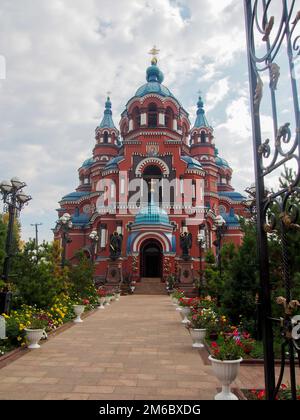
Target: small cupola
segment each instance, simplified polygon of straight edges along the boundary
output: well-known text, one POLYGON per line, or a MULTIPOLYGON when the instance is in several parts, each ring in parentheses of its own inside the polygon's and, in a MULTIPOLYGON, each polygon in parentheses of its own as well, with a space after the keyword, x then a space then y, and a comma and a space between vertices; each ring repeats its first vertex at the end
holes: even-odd
POLYGON ((105 103, 105 107, 104 114, 102 120, 100 124, 96 129, 96 136, 97 144, 110 144, 117 145, 119 137, 119 132, 116 127, 113 120, 112 115, 112 104, 109 96, 105 103))
POLYGON ((191 131, 191 141, 192 145, 199 144, 203 144, 212 143, 213 137, 213 129, 208 122, 207 118, 206 118, 204 106, 204 102, 201 96, 200 96, 197 103, 197 117, 193 128, 191 131))

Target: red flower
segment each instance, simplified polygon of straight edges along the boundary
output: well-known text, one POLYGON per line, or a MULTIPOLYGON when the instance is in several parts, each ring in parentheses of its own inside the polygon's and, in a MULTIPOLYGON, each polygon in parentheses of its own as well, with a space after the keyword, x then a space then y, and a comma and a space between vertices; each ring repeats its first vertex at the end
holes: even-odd
POLYGON ((281 384, 281 389, 283 390, 287 389, 287 385, 283 384, 281 384))
POLYGON ((261 400, 265 399, 265 391, 263 390, 259 392, 257 396, 259 400, 260 399, 261 400))
POLYGON ((212 342, 211 345, 212 348, 214 349, 218 349, 218 344, 216 342, 212 342))
POLYGON ((89 305, 89 303, 90 303, 88 299, 83 299, 82 302, 83 305, 89 305))

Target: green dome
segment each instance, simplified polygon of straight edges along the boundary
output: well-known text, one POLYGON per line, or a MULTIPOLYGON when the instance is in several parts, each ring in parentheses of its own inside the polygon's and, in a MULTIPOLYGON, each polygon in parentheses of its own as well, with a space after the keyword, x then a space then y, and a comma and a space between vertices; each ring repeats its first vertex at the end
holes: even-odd
POLYGON ((224 159, 219 156, 219 152, 217 148, 215 150, 215 164, 220 167, 226 167, 230 168, 230 166, 228 162, 224 159))
POLYGON ((149 206, 144 208, 136 215, 135 222, 134 224, 147 224, 151 225, 156 224, 170 224, 169 218, 167 213, 162 209, 154 204, 150 204, 149 206))
POLYGON ((164 97, 171 97, 176 99, 167 87, 162 84, 164 79, 164 75, 157 65, 157 61, 153 60, 151 66, 147 68, 146 77, 147 83, 140 87, 136 92, 135 97, 142 97, 148 94, 152 93, 157 94, 164 97))

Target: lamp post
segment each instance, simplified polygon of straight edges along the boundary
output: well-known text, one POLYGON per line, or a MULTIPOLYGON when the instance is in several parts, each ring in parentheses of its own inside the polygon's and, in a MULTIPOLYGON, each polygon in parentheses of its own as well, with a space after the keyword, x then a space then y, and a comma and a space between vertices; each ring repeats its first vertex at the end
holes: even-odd
POLYGON ((24 194, 22 190, 26 187, 26 183, 21 181, 17 177, 13 177, 10 181, 2 181, 0 184, 0 191, 4 204, 7 205, 9 216, 8 228, 7 233, 5 249, 6 254, 4 262, 3 269, 2 279, 7 283, 9 279, 10 263, 12 255, 13 228, 16 215, 16 211, 21 211, 24 206, 32 199, 31 196, 24 194))
POLYGON ((62 233, 62 259, 61 264, 63 269, 65 267, 66 257, 66 248, 67 244, 72 242, 72 241, 69 236, 69 232, 71 228, 72 229, 73 225, 70 214, 66 213, 62 216, 61 216, 57 222, 58 227, 61 229, 62 233))
POLYGON ((97 231, 92 231, 89 236, 89 238, 91 241, 92 245, 91 247, 92 251, 91 256, 92 254, 92 261, 94 264, 96 253, 96 247, 99 240, 99 237, 97 231))
POLYGON ((199 298, 201 296, 201 292, 203 288, 203 270, 202 255, 202 251, 205 246, 206 242, 205 237, 205 224, 203 224, 199 226, 199 231, 197 235, 197 239, 199 250, 199 260, 200 266, 199 264, 200 269, 200 273, 199 271, 200 277, 200 283, 198 293, 199 298))
POLYGON ((218 215, 215 219, 214 222, 214 226, 216 233, 217 238, 214 242, 215 247, 216 245, 217 253, 217 259, 219 270, 220 278, 222 274, 221 251, 222 239, 222 237, 227 229, 226 226, 226 222, 222 216, 218 215))

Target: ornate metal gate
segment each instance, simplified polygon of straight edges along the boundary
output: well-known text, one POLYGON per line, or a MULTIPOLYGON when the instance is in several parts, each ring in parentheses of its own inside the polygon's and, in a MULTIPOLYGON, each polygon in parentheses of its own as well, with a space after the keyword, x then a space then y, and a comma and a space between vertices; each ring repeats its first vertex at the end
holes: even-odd
POLYGON ((297 89, 297 71, 300 72, 300 39, 299 30, 300 12, 296 8, 298 1, 294 0, 244 0, 250 84, 250 90, 255 168, 257 225, 261 292, 261 313, 264 347, 266 393, 267 399, 274 400, 280 388, 286 363, 286 352, 288 352, 292 398, 296 400, 296 367, 295 358, 297 353, 300 361, 299 349, 300 333, 300 316, 292 316, 299 302, 300 296, 291 296, 291 276, 289 264, 289 251, 288 236, 299 229, 300 187, 300 122, 299 101, 297 89), (282 259, 282 273, 286 296, 278 298, 277 303, 282 304, 285 310, 281 319, 272 318, 270 274, 268 247, 268 234, 276 232, 281 245, 282 259), (283 76, 288 76, 292 103, 289 112, 289 121, 279 121, 283 114, 279 114, 280 108, 280 101, 277 94, 277 87, 281 82, 279 62, 283 61, 288 69, 283 76), (272 140, 262 138, 261 109, 262 98, 267 92, 263 82, 269 80, 270 98, 269 106, 272 112, 274 136, 272 140), (292 167, 296 174, 287 186, 283 186, 277 191, 267 192, 265 186, 267 177, 272 177, 283 166, 292 167), (273 341, 273 331, 276 327, 281 328, 282 344, 281 370, 277 382, 275 376, 273 341))

